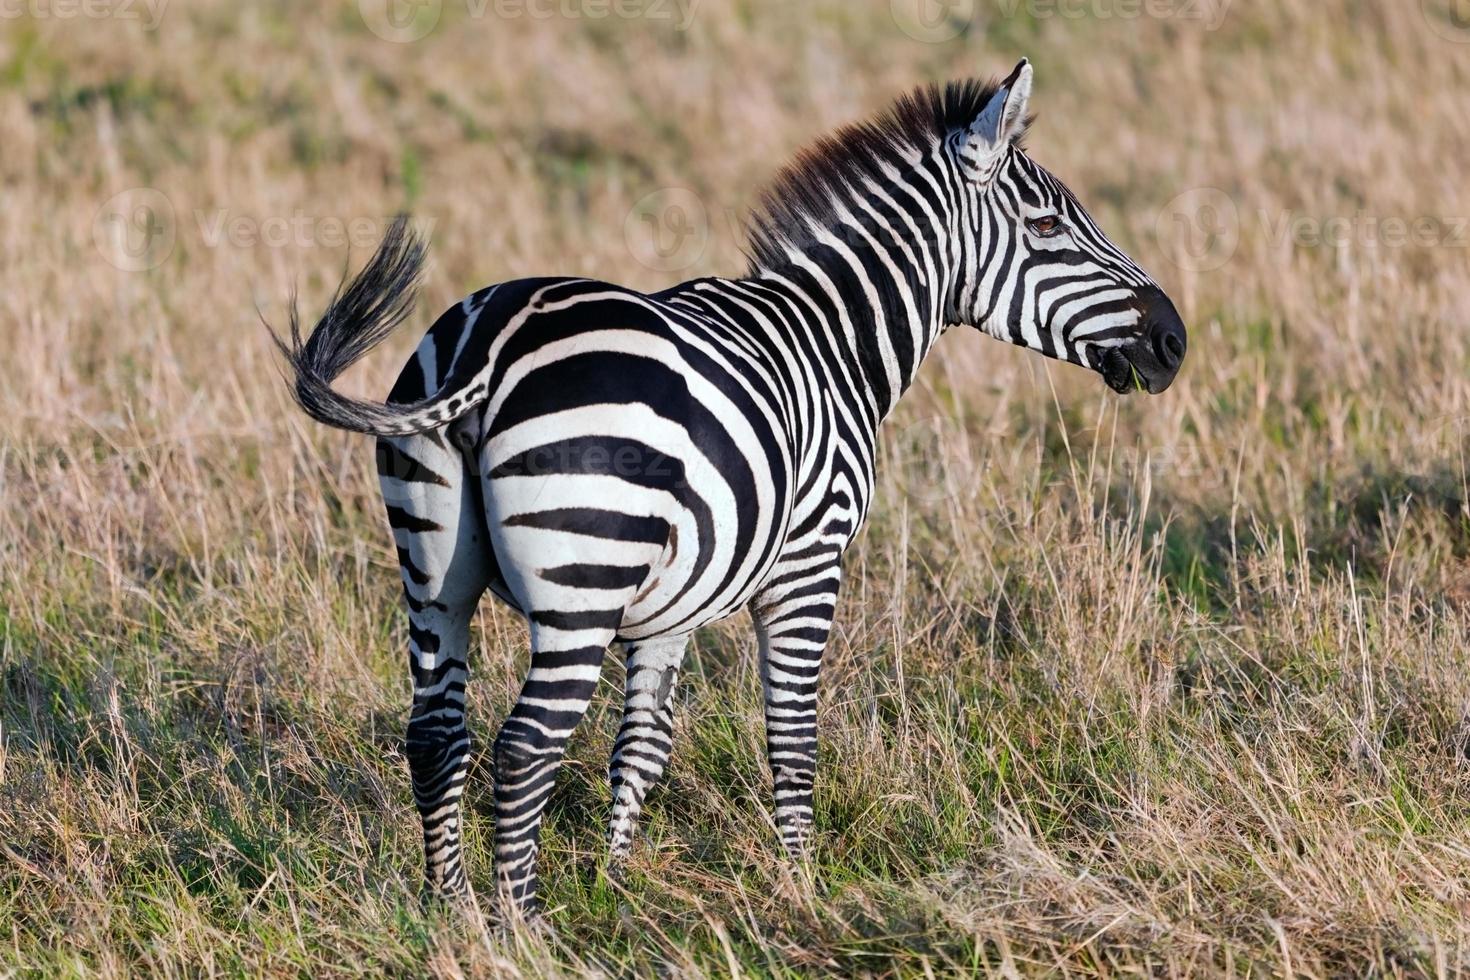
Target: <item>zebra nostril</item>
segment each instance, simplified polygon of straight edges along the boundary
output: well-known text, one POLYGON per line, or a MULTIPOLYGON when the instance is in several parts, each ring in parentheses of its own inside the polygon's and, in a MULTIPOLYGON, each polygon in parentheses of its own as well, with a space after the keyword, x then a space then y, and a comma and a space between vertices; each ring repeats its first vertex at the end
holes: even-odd
POLYGON ((1145 342, 1151 347, 1155 359, 1161 368, 1169 372, 1176 372, 1182 363, 1187 349, 1187 340, 1185 327, 1172 302, 1161 290, 1152 286, 1140 291, 1142 322, 1146 325, 1145 342))
POLYGON ((1184 344, 1182 339, 1177 335, 1170 333, 1164 337, 1163 344, 1165 348, 1175 361, 1182 360, 1184 352, 1184 344))
POLYGON ((1153 343, 1156 356, 1161 365, 1170 370, 1177 369, 1184 357, 1186 346, 1182 326, 1172 323, 1163 323, 1155 326, 1153 330, 1153 343))

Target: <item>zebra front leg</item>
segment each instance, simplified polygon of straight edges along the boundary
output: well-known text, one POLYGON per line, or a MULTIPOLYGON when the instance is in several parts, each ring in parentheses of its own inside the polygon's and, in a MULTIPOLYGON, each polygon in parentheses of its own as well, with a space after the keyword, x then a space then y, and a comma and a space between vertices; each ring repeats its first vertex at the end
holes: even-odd
POLYGON ((601 612, 536 612, 531 614, 531 667, 518 699, 497 736, 494 749, 496 822, 495 839, 498 884, 501 899, 526 914, 537 909, 537 859, 542 815, 571 734, 584 716, 598 682, 603 657, 622 615, 620 610, 601 612))
POLYGON ((839 570, 835 568, 784 582, 779 590, 769 590, 759 597, 753 610, 760 649, 769 765, 772 770, 776 827, 786 852, 795 859, 804 857, 812 822, 812 797, 817 755, 816 717, 819 668, 834 616, 839 570))
POLYGON ((616 872, 629 855, 646 793, 662 776, 672 747, 672 705, 678 670, 685 654, 687 636, 642 641, 630 645, 627 652, 624 714, 611 757, 609 771, 613 803, 609 833, 610 867, 616 872))

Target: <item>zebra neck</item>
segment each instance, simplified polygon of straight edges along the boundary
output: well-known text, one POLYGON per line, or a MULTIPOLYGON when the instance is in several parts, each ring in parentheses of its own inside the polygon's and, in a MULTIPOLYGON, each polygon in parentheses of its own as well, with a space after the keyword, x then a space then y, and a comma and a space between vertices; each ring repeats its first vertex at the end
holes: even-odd
POLYGON ((797 321, 791 325, 806 332, 814 348, 827 351, 833 363, 831 381, 863 409, 872 432, 889 415, 904 392, 914 382, 923 361, 944 328, 947 292, 930 279, 944 281, 947 263, 940 254, 926 255, 913 244, 902 250, 865 241, 855 245, 823 232, 814 243, 788 253, 791 261, 780 268, 759 270, 752 280, 771 287, 792 298, 797 321))

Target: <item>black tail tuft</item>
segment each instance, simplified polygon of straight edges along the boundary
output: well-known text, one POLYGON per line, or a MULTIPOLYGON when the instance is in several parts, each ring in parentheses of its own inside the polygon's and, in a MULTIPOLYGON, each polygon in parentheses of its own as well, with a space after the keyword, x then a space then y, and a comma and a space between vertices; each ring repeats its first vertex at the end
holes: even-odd
POLYGON ((411 312, 426 253, 424 241, 409 228, 407 215, 396 216, 375 254, 361 272, 339 291, 308 337, 303 339, 294 295, 291 305, 289 342, 272 331, 272 337, 291 369, 293 397, 306 413, 323 424, 358 432, 380 434, 396 428, 404 413, 401 408, 349 398, 334 391, 330 383, 387 337, 411 312))

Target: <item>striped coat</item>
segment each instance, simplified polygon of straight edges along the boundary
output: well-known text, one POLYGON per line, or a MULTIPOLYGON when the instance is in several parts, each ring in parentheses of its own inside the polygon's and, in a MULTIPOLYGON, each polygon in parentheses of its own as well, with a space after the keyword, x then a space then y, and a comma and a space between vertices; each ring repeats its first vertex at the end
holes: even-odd
POLYGON ((321 422, 378 436, 379 471, 406 589, 414 698, 406 744, 424 829, 428 887, 436 895, 470 896, 460 845, 460 802, 469 743, 463 720, 469 619, 486 588, 526 615, 532 653, 525 685, 495 741, 497 882, 513 907, 534 905, 539 821, 569 736, 587 709, 609 644, 621 644, 627 658, 625 711, 610 768, 614 796, 609 839, 615 859, 627 854, 644 797, 668 761, 676 676, 692 631, 748 606, 759 640, 777 832, 789 853, 801 854, 811 828, 818 672, 836 608, 843 555, 872 503, 878 432, 940 334, 956 322, 1094 370, 1115 390, 1167 388, 1184 357, 1185 331, 1167 297, 1095 225, 1072 194, 1021 149, 1032 71, 1024 61, 1000 84, 961 83, 915 92, 880 117, 821 141, 778 178, 756 222, 748 275, 693 280, 652 295, 588 279, 544 278, 504 283, 475 292, 438 318, 382 405, 335 393, 329 383, 407 315, 424 249, 399 221, 364 271, 338 296, 309 337, 282 341, 302 407, 321 422))

